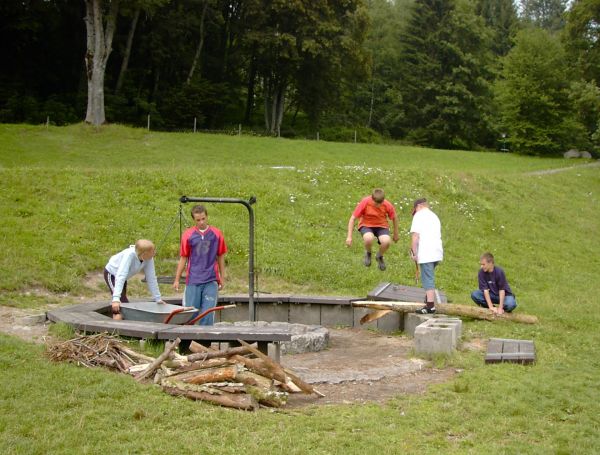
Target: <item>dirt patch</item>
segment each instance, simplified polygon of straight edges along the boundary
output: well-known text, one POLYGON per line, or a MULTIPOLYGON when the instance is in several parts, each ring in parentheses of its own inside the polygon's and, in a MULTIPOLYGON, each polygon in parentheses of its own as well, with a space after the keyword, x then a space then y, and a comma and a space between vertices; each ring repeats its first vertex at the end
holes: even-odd
MULTIPOLYGON (((330 346, 324 351, 282 356, 283 365, 292 369, 306 381, 314 385, 326 397, 320 398, 315 395, 292 394, 286 408, 297 408, 311 405, 353 404, 372 402, 383 403, 398 395, 424 393, 429 385, 447 381, 453 377, 456 372, 454 368, 437 369, 432 367, 430 362, 412 356, 413 340, 402 336, 390 336, 365 330, 349 329, 330 329, 330 346)), ((9 334, 30 342, 43 343, 47 341, 49 321, 43 322, 43 310, 29 311, 0 305, 0 332, 9 334)), ((472 346, 473 350, 480 346, 472 346)))
POLYGON ((45 314, 42 310, 36 312, 31 310, 27 311, 11 307, 0 306, 0 332, 15 336, 29 342, 44 343, 48 334, 48 328, 49 322, 45 321, 45 314))
POLYGON ((282 360, 283 365, 292 369, 326 396, 321 398, 314 395, 308 396, 299 394, 291 395, 287 407, 299 407, 311 404, 317 405, 362 403, 371 402, 383 403, 400 394, 424 393, 429 385, 444 382, 452 378, 455 373, 454 368, 434 369, 429 362, 411 356, 413 345, 412 339, 398 336, 389 336, 358 329, 330 329, 330 347, 325 351, 284 356, 282 360))

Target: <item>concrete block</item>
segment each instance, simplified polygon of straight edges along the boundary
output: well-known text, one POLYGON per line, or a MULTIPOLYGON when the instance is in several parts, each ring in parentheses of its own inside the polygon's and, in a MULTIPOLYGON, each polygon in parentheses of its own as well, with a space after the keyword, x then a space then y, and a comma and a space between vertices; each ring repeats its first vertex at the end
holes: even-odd
POLYGON ((400 312, 393 311, 392 312, 381 318, 376 321, 378 330, 385 333, 392 333, 403 329, 403 316, 400 312))
POLYGON ((321 305, 321 325, 331 327, 340 326, 353 327, 353 308, 349 305, 321 305))
POLYGON ((320 309, 321 305, 317 304, 301 304, 289 303, 289 322, 293 324, 320 325, 321 323, 321 313, 320 309))
POLYGON ((421 324, 415 328, 414 336, 415 350, 416 354, 423 354, 428 355, 440 353, 445 354, 451 354, 457 347, 463 322, 457 318, 451 318, 443 317, 441 318, 431 318, 421 324))
POLYGON ((258 321, 264 321, 271 322, 275 321, 284 322, 289 322, 289 303, 261 303, 256 305, 256 317, 258 321))
POLYGON ((424 314, 408 313, 408 312, 403 314, 403 329, 406 335, 414 338, 415 330, 419 325, 432 318, 435 315, 424 314))

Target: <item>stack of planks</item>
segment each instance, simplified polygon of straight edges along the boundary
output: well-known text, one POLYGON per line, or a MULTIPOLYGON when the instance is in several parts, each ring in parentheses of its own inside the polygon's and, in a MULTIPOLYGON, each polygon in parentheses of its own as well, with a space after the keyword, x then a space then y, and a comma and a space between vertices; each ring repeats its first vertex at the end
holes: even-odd
POLYGON ((90 367, 103 366, 133 375, 138 382, 146 382, 151 380, 169 394, 207 402, 227 407, 246 410, 255 410, 261 406, 280 407, 286 405, 289 393, 301 393, 323 395, 292 372, 262 353, 254 346, 238 339, 241 346, 222 350, 213 350, 194 342, 189 346, 192 353, 186 356, 180 355, 175 352, 181 340, 166 343, 164 352, 157 358, 149 357, 127 348, 122 341, 107 334, 98 334, 91 336, 80 336, 75 339, 49 346, 47 352, 51 359, 57 361, 69 361, 90 367))

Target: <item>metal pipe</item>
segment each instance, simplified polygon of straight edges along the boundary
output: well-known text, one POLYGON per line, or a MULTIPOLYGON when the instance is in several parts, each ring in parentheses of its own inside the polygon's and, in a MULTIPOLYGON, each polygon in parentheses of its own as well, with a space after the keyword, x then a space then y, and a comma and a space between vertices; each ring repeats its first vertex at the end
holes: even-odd
POLYGON ((180 196, 180 203, 197 202, 226 203, 238 203, 243 205, 247 208, 249 215, 249 321, 255 321, 256 319, 254 300, 254 226, 255 222, 252 204, 256 203, 256 197, 252 196, 247 200, 232 198, 197 197, 180 196))

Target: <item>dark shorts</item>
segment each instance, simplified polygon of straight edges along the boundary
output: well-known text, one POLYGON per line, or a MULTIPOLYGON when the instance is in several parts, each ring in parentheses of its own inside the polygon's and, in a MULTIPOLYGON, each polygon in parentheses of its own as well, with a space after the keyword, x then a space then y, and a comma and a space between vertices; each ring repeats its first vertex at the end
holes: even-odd
MULTIPOLYGON (((105 269, 104 272, 104 279, 109 289, 110 294, 112 299, 115 283, 115 276, 111 274, 105 269)), ((125 303, 129 302, 127 295, 127 281, 125 281, 122 291, 120 301, 125 303)))
POLYGON ((373 233, 376 238, 378 239, 378 243, 380 243, 379 241, 379 237, 383 235, 388 235, 389 237, 390 233, 389 228, 381 227, 370 227, 362 226, 359 230, 359 231, 363 237, 366 233, 373 233))

